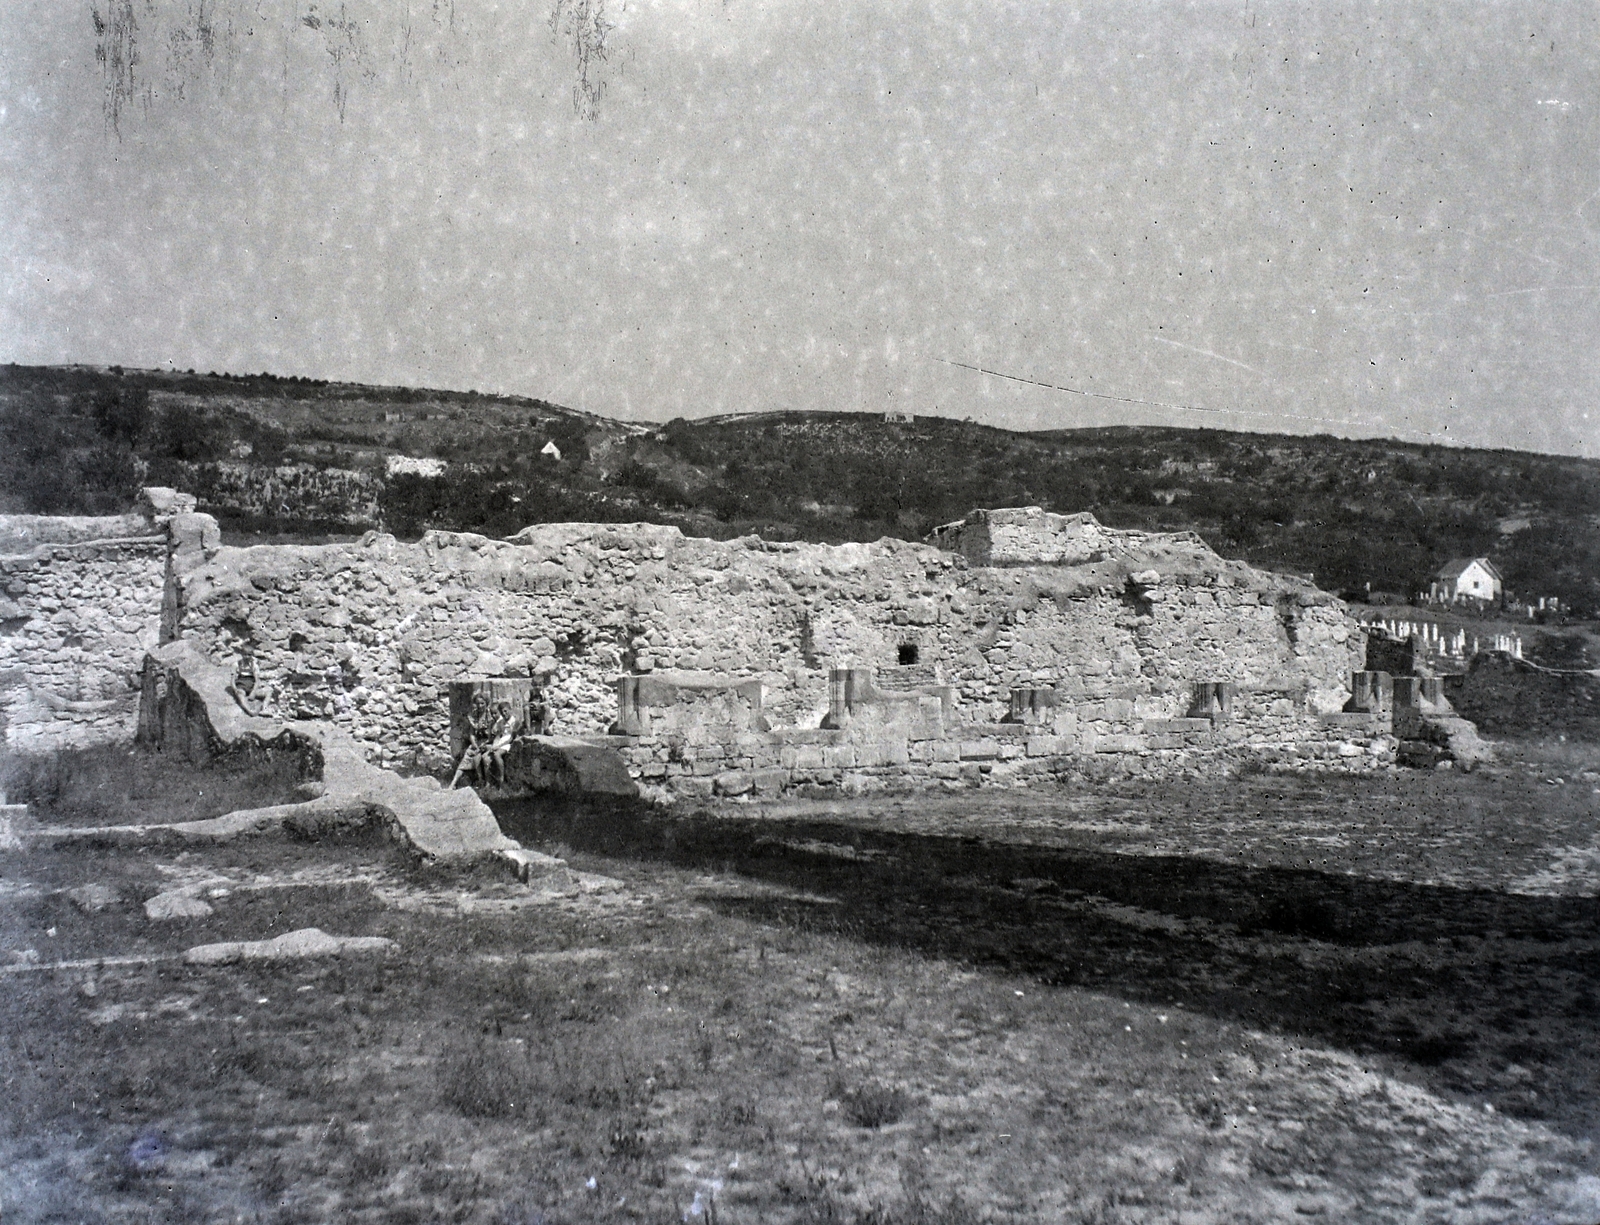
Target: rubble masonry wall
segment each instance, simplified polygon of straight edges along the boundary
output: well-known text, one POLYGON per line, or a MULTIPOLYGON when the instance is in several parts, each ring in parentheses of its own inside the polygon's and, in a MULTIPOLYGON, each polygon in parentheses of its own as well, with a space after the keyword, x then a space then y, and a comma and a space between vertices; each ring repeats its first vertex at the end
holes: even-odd
POLYGON ((138 516, 53 519, 35 516, 0 516, 0 743, 18 751, 38 752, 132 739, 136 727, 140 669, 145 651, 157 645, 168 538, 151 520, 138 516))
MULTIPOLYGON (((1027 756, 1027 736, 1000 722, 1015 686, 1054 686, 1073 719, 1073 751, 1179 752, 1160 723, 1185 716, 1195 680, 1234 682, 1244 694, 1230 734, 1337 756, 1361 732, 1320 722, 1347 699, 1349 674, 1362 665, 1365 640, 1341 603, 1305 583, 1220 559, 1197 540, 1103 530, 1082 565, 973 566, 964 552, 892 540, 840 546, 694 539, 659 525, 554 524, 531 527, 509 541, 437 532, 412 545, 375 532, 353 544, 215 549, 176 576, 180 598, 174 628, 227 668, 251 653, 267 714, 330 719, 350 732, 376 762, 441 768, 448 753, 448 682, 467 676, 539 673, 557 734, 604 732, 617 716, 617 674, 668 669, 762 681, 767 729, 743 735, 818 735, 819 745, 773 744, 773 754, 721 751, 718 766, 757 768, 768 757, 815 760, 799 749, 842 749, 822 732, 830 667, 857 665, 893 671, 902 647, 916 647, 918 667, 935 666, 955 692, 955 724, 991 727, 1011 759, 1027 756)), ((632 763, 643 774, 671 751, 663 743, 632 763)), ((891 769, 904 763, 858 764, 817 769, 891 769)))

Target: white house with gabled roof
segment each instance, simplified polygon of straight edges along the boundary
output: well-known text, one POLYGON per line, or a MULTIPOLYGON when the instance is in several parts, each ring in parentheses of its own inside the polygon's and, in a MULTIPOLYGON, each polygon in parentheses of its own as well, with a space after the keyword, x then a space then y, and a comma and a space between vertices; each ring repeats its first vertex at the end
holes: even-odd
POLYGON ((1463 599, 1491 602, 1499 599, 1503 592, 1502 575, 1487 557, 1453 559, 1434 574, 1430 589, 1430 599, 1436 602, 1454 602, 1463 599))

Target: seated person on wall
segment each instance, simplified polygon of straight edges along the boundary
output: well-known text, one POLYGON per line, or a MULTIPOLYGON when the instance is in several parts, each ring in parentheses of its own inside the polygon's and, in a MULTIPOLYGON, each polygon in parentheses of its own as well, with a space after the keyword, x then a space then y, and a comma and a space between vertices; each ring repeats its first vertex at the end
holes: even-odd
POLYGON ((252 701, 252 695, 256 687, 258 678, 252 655, 247 652, 242 655, 233 681, 228 686, 226 692, 234 699, 247 715, 258 718, 261 714, 264 701, 259 699, 252 701))
POLYGON ((505 760, 520 724, 509 703, 502 702, 497 705, 488 733, 489 742, 480 757, 485 777, 480 781, 497 782, 503 787, 505 783, 505 760))
POLYGON ((521 730, 523 736, 548 735, 552 719, 552 715, 539 690, 535 688, 530 695, 527 710, 527 722, 521 730))
POLYGON ((491 741, 491 716, 487 699, 482 693, 474 695, 468 717, 467 742, 450 785, 451 790, 457 786, 463 774, 471 772, 480 785, 487 770, 487 755, 491 741))

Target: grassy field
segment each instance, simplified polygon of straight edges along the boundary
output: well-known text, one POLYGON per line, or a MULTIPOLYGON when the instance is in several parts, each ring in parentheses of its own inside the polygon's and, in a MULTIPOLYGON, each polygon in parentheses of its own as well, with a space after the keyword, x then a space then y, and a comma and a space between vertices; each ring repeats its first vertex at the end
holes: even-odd
POLYGON ((310 844, 262 839, 198 849, 65 847, 0 853, 0 1213, 6 1221, 67 1221, 859 1222, 1600 1221, 1595 994, 1600 976, 1600 760, 1591 748, 1524 749, 1497 771, 1334 780, 1266 776, 1220 784, 717 808, 672 816, 643 809, 504 805, 505 827, 571 866, 535 884, 418 868, 376 837, 310 844), (396 940, 394 954, 305 962, 191 966, 181 953, 203 942, 264 938, 306 927, 396 940), (209 916, 152 922, 141 902, 176 889, 209 902, 209 916))

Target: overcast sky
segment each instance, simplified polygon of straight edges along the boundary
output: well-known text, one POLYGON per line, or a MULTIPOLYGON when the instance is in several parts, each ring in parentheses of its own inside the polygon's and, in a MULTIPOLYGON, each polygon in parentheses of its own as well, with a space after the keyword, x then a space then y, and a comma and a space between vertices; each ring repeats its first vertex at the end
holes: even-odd
POLYGON ((549 5, 453 0, 5 0, 0 5, 0 360, 228 370, 518 393, 630 419, 783 409, 909 410, 1030 428, 1142 422, 1401 438, 1600 455, 1600 5, 1568 4, 1106 4, 773 0, 606 0, 606 61, 589 66, 594 106, 581 89, 571 0, 551 32, 549 5), (119 55, 133 54, 131 94, 111 88, 119 55))

